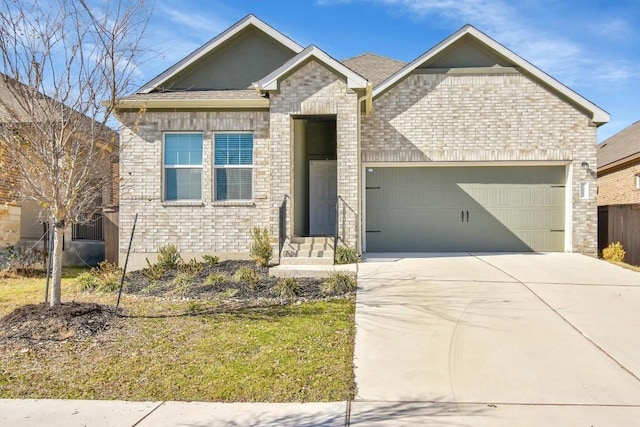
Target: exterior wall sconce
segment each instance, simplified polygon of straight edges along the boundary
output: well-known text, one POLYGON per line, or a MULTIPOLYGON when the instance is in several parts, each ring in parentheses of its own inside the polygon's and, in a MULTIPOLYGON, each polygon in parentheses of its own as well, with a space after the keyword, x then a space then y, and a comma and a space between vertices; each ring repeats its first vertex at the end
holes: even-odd
POLYGON ((581 167, 586 170, 589 170, 589 163, 585 161, 581 163, 581 167))

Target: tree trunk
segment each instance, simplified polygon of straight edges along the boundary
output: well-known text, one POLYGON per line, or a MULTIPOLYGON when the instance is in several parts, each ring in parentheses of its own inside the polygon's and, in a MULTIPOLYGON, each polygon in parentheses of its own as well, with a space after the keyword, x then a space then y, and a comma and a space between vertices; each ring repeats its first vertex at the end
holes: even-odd
POLYGON ((63 227, 54 226, 54 240, 53 253, 50 254, 52 263, 52 281, 50 291, 50 306, 53 307, 61 304, 61 287, 62 265, 63 240, 65 228, 63 227))

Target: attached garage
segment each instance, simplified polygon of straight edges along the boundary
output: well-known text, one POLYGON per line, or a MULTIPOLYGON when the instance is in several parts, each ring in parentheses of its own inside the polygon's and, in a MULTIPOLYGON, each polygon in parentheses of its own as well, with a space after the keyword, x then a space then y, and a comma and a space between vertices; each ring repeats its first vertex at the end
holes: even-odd
POLYGON ((447 167, 384 167, 368 166, 365 170, 366 198, 365 202, 366 252, 482 252, 565 251, 565 198, 566 168, 562 166, 516 166, 493 167, 485 166, 447 167))

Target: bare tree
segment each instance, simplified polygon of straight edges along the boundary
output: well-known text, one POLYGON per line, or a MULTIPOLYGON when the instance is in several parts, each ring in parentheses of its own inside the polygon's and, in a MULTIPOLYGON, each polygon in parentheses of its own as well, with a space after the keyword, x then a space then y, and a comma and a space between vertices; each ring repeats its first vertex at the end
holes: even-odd
POLYGON ((20 184, 17 189, 19 200, 35 200, 42 209, 43 218, 54 230, 53 268, 50 305, 61 304, 62 241, 65 228, 70 224, 85 222, 96 209, 105 183, 110 179, 109 164, 118 151, 117 135, 107 125, 117 99, 130 90, 137 71, 136 63, 141 53, 141 40, 149 20, 149 11, 142 0, 103 0, 93 5, 87 0, 0 0, 0 68, 0 151, 4 152, 17 172, 20 184))

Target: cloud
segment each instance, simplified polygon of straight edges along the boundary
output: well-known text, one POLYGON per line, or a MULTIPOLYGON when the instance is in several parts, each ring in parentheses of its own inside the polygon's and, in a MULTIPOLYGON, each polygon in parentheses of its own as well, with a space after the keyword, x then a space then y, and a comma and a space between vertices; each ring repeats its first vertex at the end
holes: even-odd
MULTIPOLYGON (((218 34, 226 29, 229 25, 229 23, 214 15, 203 15, 201 12, 196 14, 187 12, 183 12, 183 8, 177 8, 164 5, 159 8, 159 13, 174 24, 176 24, 180 27, 171 27, 175 29, 187 27, 192 36, 209 38, 213 35, 218 34)), ((186 32, 181 30, 183 34, 186 32)))

